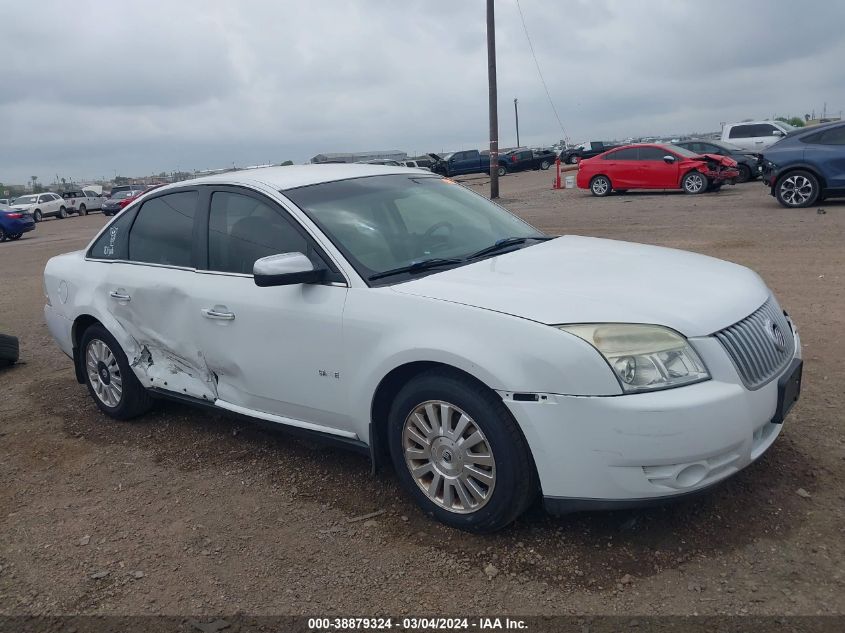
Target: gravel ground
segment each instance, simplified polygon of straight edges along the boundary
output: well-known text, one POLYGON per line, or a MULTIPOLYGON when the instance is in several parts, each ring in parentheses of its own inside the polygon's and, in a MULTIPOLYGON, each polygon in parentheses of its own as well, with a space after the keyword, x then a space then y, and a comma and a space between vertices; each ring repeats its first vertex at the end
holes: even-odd
MULTIPOLYGON (((163 404, 142 420, 120 424, 100 414, 43 325, 41 272, 49 256, 83 247, 106 219, 99 214, 45 222, 19 242, 0 244, 0 331, 21 337, 22 363, 0 374, 0 614, 109 613, 394 614, 828 614, 845 612, 843 515, 845 456, 843 426, 845 327, 845 202, 824 202, 824 210, 784 210, 755 182, 702 196, 648 192, 596 199, 579 190, 551 190, 552 172, 528 172, 502 178, 502 204, 551 233, 594 235, 683 248, 750 265, 766 279, 800 327, 806 360, 804 392, 774 447, 759 461, 706 496, 666 508, 552 518, 536 507, 501 534, 479 537, 448 529, 424 517, 401 492, 392 471, 371 476, 367 459, 175 404, 163 404)), ((470 178, 470 185, 484 190, 486 178, 470 178)))

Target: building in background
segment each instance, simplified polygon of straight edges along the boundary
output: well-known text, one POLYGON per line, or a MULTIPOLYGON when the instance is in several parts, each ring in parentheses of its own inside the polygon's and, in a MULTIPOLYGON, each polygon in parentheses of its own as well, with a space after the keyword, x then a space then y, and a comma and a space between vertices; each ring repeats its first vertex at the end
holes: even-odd
POLYGON ((370 151, 343 153, 330 153, 318 154, 310 159, 310 163, 323 163, 332 162, 351 163, 367 161, 375 159, 385 159, 399 161, 407 160, 407 153, 397 150, 377 150, 375 151, 370 151))

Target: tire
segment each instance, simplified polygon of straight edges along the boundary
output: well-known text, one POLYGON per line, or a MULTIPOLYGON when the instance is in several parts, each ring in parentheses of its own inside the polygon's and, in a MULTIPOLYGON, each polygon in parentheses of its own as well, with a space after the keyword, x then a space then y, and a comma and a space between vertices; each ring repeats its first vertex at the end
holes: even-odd
POLYGON ((547 170, 550 168, 551 164, 548 160, 542 160, 540 164, 540 169, 543 170, 547 170))
POLYGON ((511 523, 532 503, 538 491, 535 468, 525 441, 514 419, 496 394, 467 376, 454 371, 432 370, 415 377, 399 391, 391 407, 388 422, 388 439, 392 461, 402 485, 424 511, 447 525, 476 533, 494 532, 511 523), (443 410, 441 403, 449 407, 449 430, 444 432, 440 421, 443 410), (455 440, 480 436, 478 440, 464 451, 455 440), (463 467, 469 456, 476 456, 472 470, 463 467), (458 425, 464 423, 464 430, 458 434, 458 425), (406 457, 410 453, 420 458, 406 457))
POLYGON ((8 366, 17 362, 19 358, 19 342, 17 337, 8 335, 0 334, 0 366, 8 366))
POLYGON ((796 170, 787 173, 780 177, 775 186, 775 194, 778 201, 781 205, 790 208, 804 208, 815 204, 820 196, 820 188, 818 180, 811 172, 804 170, 796 170))
POLYGON ((36 223, 41 222, 43 218, 42 213, 40 209, 36 209, 33 214, 33 218, 36 223))
POLYGON ((605 176, 599 175, 592 178, 590 182, 590 190, 592 194, 597 197, 604 197, 610 194, 612 187, 610 180, 605 176))
POLYGON ((499 177, 502 177, 508 174, 508 168, 503 165, 499 165, 497 169, 497 173, 499 177))
POLYGON ((23 233, 16 233, 12 234, 7 234, 6 237, 10 240, 14 241, 19 239, 22 237, 23 233))
POLYGON ((566 162, 569 164, 576 164, 581 161, 580 160, 579 156, 575 155, 572 155, 568 157, 566 162))
POLYGON ((78 212, 80 216, 83 216, 87 215, 87 209, 86 207, 83 203, 79 208, 78 212))
POLYGON ((738 183, 744 183, 750 181, 752 176, 751 169, 746 165, 739 165, 738 168, 739 174, 735 181, 738 183))
POLYGON ((152 407, 153 402, 146 390, 135 376, 121 347, 111 334, 98 323, 87 328, 82 336, 78 361, 81 366, 87 388, 95 403, 102 412, 115 419, 126 420, 142 415, 152 407))
POLYGON ((694 170, 687 173, 683 178, 681 182, 681 187, 685 193, 695 195, 703 193, 708 190, 708 179, 704 175, 697 171, 694 170))
POLYGON ((7 238, 7 235, 1 226, 0 229, 0 243, 5 242, 7 238))
POLYGON ((68 216, 68 214, 66 209, 64 206, 60 207, 58 217, 62 219, 66 219, 68 216))

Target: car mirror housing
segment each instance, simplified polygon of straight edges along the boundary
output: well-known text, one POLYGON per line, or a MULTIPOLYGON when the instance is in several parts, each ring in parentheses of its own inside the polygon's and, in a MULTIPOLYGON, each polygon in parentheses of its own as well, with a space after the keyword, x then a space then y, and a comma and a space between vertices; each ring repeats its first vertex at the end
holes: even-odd
POLYGON ((676 159, 675 158, 674 156, 670 155, 665 155, 663 158, 664 162, 668 164, 674 163, 676 159))
POLYGON ((325 270, 315 269, 312 263, 304 254, 297 252, 291 252, 264 257, 256 260, 253 266, 254 281, 257 286, 265 287, 321 282, 325 276, 325 270))

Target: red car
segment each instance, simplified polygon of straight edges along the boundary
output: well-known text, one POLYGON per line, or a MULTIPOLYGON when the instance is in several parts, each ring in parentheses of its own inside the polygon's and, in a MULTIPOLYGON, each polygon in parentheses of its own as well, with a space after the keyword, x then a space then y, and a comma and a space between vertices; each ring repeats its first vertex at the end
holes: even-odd
POLYGON ((611 191, 624 192, 630 189, 680 189, 687 193, 696 194, 711 190, 717 190, 726 182, 733 182, 739 175, 736 161, 724 156, 713 154, 700 155, 678 146, 666 144, 639 144, 616 148, 580 162, 577 177, 577 187, 589 190, 596 196, 607 196, 611 191))

